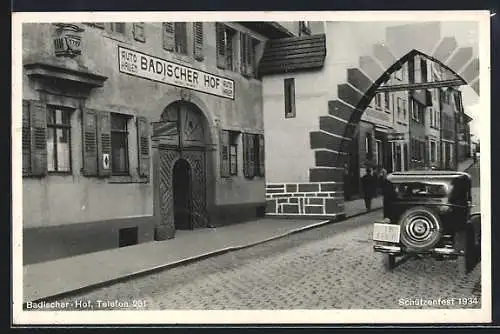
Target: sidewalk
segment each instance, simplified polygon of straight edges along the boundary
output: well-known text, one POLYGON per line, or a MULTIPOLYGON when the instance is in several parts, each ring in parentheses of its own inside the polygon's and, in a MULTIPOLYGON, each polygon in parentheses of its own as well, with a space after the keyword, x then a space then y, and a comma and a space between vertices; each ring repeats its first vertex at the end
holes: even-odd
POLYGON ((178 231, 174 239, 156 242, 148 242, 133 246, 102 251, 46 262, 23 266, 23 303, 53 296, 81 289, 88 288, 153 271, 162 269, 210 256, 248 247, 329 223, 329 220, 300 220, 264 218, 259 220, 217 228, 188 231, 178 231))

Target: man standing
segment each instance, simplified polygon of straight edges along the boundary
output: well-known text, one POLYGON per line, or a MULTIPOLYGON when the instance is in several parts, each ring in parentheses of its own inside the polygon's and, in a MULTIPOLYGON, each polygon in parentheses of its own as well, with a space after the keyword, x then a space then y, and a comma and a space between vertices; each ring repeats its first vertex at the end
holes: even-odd
POLYGON ((367 211, 371 211, 371 204, 372 200, 375 195, 377 187, 377 180, 372 174, 372 172, 370 168, 366 168, 366 173, 361 179, 364 197, 365 204, 367 211))

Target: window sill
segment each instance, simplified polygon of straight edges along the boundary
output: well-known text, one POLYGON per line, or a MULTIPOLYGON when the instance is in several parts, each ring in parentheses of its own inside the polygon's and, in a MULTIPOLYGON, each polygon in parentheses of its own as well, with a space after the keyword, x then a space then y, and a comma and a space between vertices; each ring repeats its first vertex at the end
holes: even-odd
POLYGON ((63 172, 57 171, 49 171, 47 174, 47 176, 70 176, 72 175, 72 171, 63 172))

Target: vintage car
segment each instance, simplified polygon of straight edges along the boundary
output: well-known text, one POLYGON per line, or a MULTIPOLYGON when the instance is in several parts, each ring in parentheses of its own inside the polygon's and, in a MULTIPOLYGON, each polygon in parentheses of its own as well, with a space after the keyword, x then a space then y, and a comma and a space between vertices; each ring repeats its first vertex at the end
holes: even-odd
POLYGON ((448 171, 411 171, 407 172, 396 172, 388 175, 384 187, 383 214, 383 220, 374 222, 373 229, 374 252, 385 253, 384 260, 387 269, 394 269, 398 256, 407 258, 429 256, 439 260, 454 259, 460 259, 459 263, 463 263, 463 269, 467 272, 473 269, 480 259, 481 253, 481 219, 479 213, 471 213, 472 208, 471 179, 470 175, 464 172, 448 171))

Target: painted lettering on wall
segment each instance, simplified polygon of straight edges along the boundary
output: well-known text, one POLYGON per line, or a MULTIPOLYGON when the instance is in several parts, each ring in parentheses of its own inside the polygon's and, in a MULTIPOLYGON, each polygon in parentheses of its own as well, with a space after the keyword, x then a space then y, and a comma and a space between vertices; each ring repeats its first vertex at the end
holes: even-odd
POLYGON ((118 45, 119 65, 120 72, 155 81, 187 88, 206 93, 230 99, 234 99, 234 81, 229 79, 165 60, 163 59, 151 56, 119 46, 118 45))

